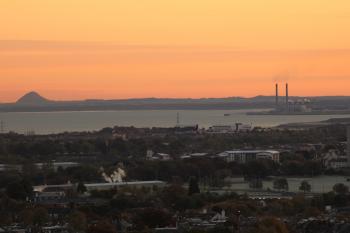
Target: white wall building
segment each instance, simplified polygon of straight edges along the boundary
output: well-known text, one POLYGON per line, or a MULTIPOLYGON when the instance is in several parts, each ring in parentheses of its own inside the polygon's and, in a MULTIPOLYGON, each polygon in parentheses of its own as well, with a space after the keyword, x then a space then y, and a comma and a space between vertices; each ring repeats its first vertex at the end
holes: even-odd
POLYGON ((237 124, 231 125, 215 125, 210 127, 208 131, 210 133, 219 133, 224 134, 231 133, 244 132, 248 132, 252 131, 253 128, 251 124, 235 123, 237 124))
MULTIPOLYGON (((56 171, 60 168, 65 169, 73 167, 77 167, 81 165, 80 164, 76 162, 52 162, 50 163, 34 163, 33 165, 37 167, 38 169, 42 169, 46 166, 50 167, 54 170, 56 171)), ((0 164, 0 171, 5 171, 9 170, 22 171, 23 164, 0 164)))
POLYGON ((335 150, 329 150, 328 152, 323 155, 323 162, 324 166, 328 169, 336 169, 345 168, 349 166, 348 163, 348 157, 345 155, 341 155, 339 151, 335 150))
POLYGON ((276 162, 279 162, 280 157, 280 153, 279 151, 271 150, 234 150, 230 151, 226 151, 219 154, 218 155, 219 158, 223 158, 225 161, 230 162, 236 162, 242 164, 252 161, 260 159, 268 159, 272 160, 276 162))
POLYGON ((236 131, 236 126, 234 125, 215 125, 209 128, 209 132, 214 133, 235 133, 236 131))
MULTIPOLYGON (((151 188, 156 187, 161 188, 166 186, 166 182, 160 181, 154 180, 156 181, 140 181, 126 182, 104 183, 92 183, 84 184, 87 189, 87 191, 98 190, 98 191, 105 190, 110 190, 118 188, 126 187, 137 188, 135 189, 142 188, 151 188)), ((58 189, 67 190, 78 187, 77 186, 77 184, 73 184, 69 183, 68 184, 54 185, 47 185, 33 186, 33 190, 36 192, 42 192, 48 189, 58 189)))

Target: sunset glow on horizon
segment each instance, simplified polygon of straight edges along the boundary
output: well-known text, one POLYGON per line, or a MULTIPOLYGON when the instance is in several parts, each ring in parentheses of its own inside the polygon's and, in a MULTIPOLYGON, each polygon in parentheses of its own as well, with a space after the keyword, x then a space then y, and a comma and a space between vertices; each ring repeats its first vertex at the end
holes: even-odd
POLYGON ((13 102, 28 91, 36 91, 49 99, 58 100, 142 98, 147 97, 187 98, 270 95, 274 95, 274 82, 291 84, 290 94, 302 96, 350 95, 350 2, 346 0, 327 1, 323 0, 263 0, 201 0, 139 0, 135 1, 129 0, 32 0, 28 1, 14 0, 1 0, 0 5, 0 76, 2 90, 0 94, 0 102, 13 102))

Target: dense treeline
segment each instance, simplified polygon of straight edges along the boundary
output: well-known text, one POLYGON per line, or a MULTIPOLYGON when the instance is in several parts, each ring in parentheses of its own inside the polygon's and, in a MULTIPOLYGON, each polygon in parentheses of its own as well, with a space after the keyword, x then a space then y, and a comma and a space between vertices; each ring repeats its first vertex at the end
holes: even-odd
MULTIPOLYGON (((341 183, 334 186, 334 191, 310 198, 306 198, 301 194, 289 199, 274 199, 262 201, 250 199, 246 196, 233 193, 218 195, 204 192, 191 194, 183 186, 172 184, 161 190, 138 190, 124 189, 92 193, 92 195, 106 200, 105 204, 95 206, 70 206, 60 218, 52 220, 47 209, 40 206, 34 206, 20 198, 13 198, 6 193, 0 192, 0 226, 10 224, 17 221, 22 222, 24 226, 32 227, 36 233, 47 221, 55 221, 52 223, 67 222, 72 230, 84 232, 115 232, 115 225, 111 223, 116 220, 122 219, 133 223, 133 227, 136 232, 150 232, 149 229, 174 225, 177 221, 176 217, 180 212, 182 216, 192 217, 200 210, 205 209, 215 214, 225 210, 229 219, 226 225, 222 226, 222 230, 228 231, 232 225, 236 226, 235 214, 239 212, 241 216, 241 221, 249 221, 249 218, 255 218, 253 223, 245 227, 248 232, 274 232, 278 233, 287 232, 293 232, 294 223, 300 219, 324 215, 325 206, 340 207, 338 214, 341 218, 342 207, 350 205, 349 188, 341 183), (284 219, 289 221, 282 221, 284 219)), ((206 232, 199 229, 195 232, 206 232)))
POLYGON ((161 134, 163 135, 142 134, 138 135, 133 132, 132 137, 128 137, 128 130, 124 129, 123 133, 126 138, 114 138, 112 134, 112 128, 107 128, 95 133, 79 133, 78 135, 71 133, 56 135, 46 135, 40 136, 30 135, 26 136, 13 133, 0 135, 0 163, 11 163, 28 160, 33 161, 47 161, 66 156, 72 156, 93 155, 123 158, 130 157, 139 158, 144 157, 148 149, 158 152, 167 153, 176 157, 186 153, 203 152, 214 154, 227 150, 242 148, 274 147, 306 143, 321 143, 329 144, 346 140, 345 126, 336 126, 318 128, 301 131, 276 130, 270 131, 255 131, 247 133, 242 133, 230 135, 211 135, 207 134, 189 135, 161 134))
MULTIPOLYGON (((101 166, 106 174, 111 172, 119 165, 127 172, 126 180, 162 180, 170 184, 165 189, 143 190, 116 190, 91 192, 91 198, 105 201, 103 205, 81 206, 71 205, 62 218, 57 220, 68 224, 73 232, 115 232, 114 221, 119 218, 133 223, 136 231, 144 232, 157 226, 176 225, 174 217, 180 213, 185 217, 204 209, 215 212, 226 211, 230 219, 227 225, 210 232, 232 232, 229 227, 235 226, 234 214, 240 212, 243 218, 260 217, 250 226, 250 232, 268 232, 275 233, 294 232, 281 218, 293 219, 321 215, 328 204, 337 207, 350 205, 349 188, 342 184, 334 185, 334 191, 307 199, 302 195, 298 195, 291 199, 280 199, 268 200, 264 202, 248 199, 246 195, 239 195, 232 193, 222 195, 206 192, 205 187, 224 187, 226 177, 245 177, 254 187, 259 187, 261 179, 271 176, 280 176, 274 183, 274 189, 283 191, 288 190, 288 181, 281 177, 294 175, 307 176, 318 175, 325 172, 322 163, 317 157, 317 153, 312 150, 298 150, 298 144, 313 143, 322 143, 331 145, 335 142, 345 141, 345 130, 342 125, 303 131, 276 131, 243 133, 231 135, 177 135, 173 134, 157 135, 138 135, 113 137, 111 128, 107 128, 95 133, 69 133, 60 135, 26 136, 12 133, 0 135, 0 163, 19 163, 23 166, 21 171, 11 170, 0 173, 0 227, 20 221, 26 226, 32 227, 34 232, 50 220, 48 209, 33 205, 27 200, 34 195, 32 185, 74 183, 78 183, 79 190, 66 195, 73 199, 84 193, 84 183, 103 182, 101 166), (236 148, 260 148, 286 148, 281 155, 280 164, 269 160, 251 161, 245 164, 229 163, 219 159, 207 158, 178 159, 183 154, 197 152, 205 152, 209 155, 236 148), (150 161, 145 159, 146 150, 171 154, 175 160, 169 161, 150 161), (52 160, 80 161, 81 165, 77 167, 53 169, 52 160), (35 167, 34 162, 45 162, 42 168, 35 167)), ((299 185, 302 194, 310 192, 310 186, 306 181, 299 185)), ((327 145, 324 150, 331 149, 327 145)))
POLYGON ((248 181, 254 179, 263 179, 269 176, 282 176, 297 175, 301 176, 308 175, 320 175, 323 171, 322 163, 320 161, 300 159, 301 160, 284 160, 281 164, 268 160, 251 161, 245 164, 238 164, 234 162, 228 163, 220 159, 201 158, 199 159, 193 159, 166 161, 131 160, 124 160, 122 164, 118 159, 114 163, 106 164, 82 164, 81 166, 64 169, 59 168, 55 170, 50 163, 44 164, 42 170, 30 163, 25 163, 21 171, 9 171, 1 172, 0 179, 0 189, 14 182, 20 182, 24 176, 28 182, 35 185, 46 184, 61 184, 69 182, 75 183, 80 182, 90 183, 95 182, 103 182, 101 167, 106 172, 113 172, 116 168, 117 164, 122 165, 127 174, 126 181, 141 180, 160 180, 172 183, 177 183, 182 184, 188 182, 189 177, 196 177, 201 184, 207 186, 221 187, 225 185, 225 178, 232 177, 245 177, 248 181))

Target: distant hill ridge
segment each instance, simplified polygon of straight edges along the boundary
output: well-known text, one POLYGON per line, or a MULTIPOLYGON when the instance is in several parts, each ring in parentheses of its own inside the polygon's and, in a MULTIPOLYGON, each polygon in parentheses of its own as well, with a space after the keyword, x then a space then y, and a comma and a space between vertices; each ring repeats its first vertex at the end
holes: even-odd
POLYGON ((41 105, 50 103, 51 101, 41 96, 41 95, 34 91, 33 91, 26 94, 17 100, 16 104, 23 105, 41 105))
MULTIPOLYGON (((64 103, 98 103, 105 102, 109 103, 111 102, 128 103, 132 103, 136 102, 141 104, 144 103, 206 103, 229 102, 243 102, 241 103, 250 102, 268 102, 275 103, 275 96, 268 96, 260 95, 252 97, 245 97, 233 96, 229 97, 205 98, 160 98, 152 97, 140 98, 118 99, 96 99, 74 100, 70 100, 58 101, 50 100, 44 97, 35 91, 32 91, 19 98, 15 104, 50 104, 57 103, 55 104, 64 103)), ((350 100, 350 96, 319 96, 309 97, 293 96, 289 96, 290 99, 297 99, 308 98, 312 100, 320 101, 327 100, 350 100)), ((280 104, 284 104, 284 96, 280 96, 280 104)))
POLYGON ((14 104, 19 105, 55 104, 66 103, 99 103, 103 102, 108 103, 112 102, 125 103, 134 103, 136 102, 141 104, 146 103, 165 103, 163 104, 170 103, 205 103, 228 102, 237 101, 239 102, 244 101, 242 102, 249 101, 269 101, 273 102, 275 98, 272 96, 258 96, 249 98, 232 96, 233 97, 211 98, 161 98, 151 97, 141 98, 119 99, 96 99, 74 100, 66 100, 60 101, 50 100, 44 97, 35 91, 31 91, 23 96, 17 100, 14 104))
MULTIPOLYGON (((94 111, 117 110, 204 110, 226 110, 249 109, 271 109, 275 107, 275 96, 257 96, 249 98, 241 97, 206 98, 144 98, 122 99, 99 99, 77 100, 50 100, 42 96, 36 92, 33 91, 26 94, 14 103, 4 103, 0 104, 0 112, 20 112, 24 111, 29 112, 52 111, 94 111)), ((344 110, 350 110, 350 96, 321 96, 319 97, 307 97, 311 100, 310 104, 313 109, 325 109, 333 111, 344 110)), ((290 96, 289 100, 297 100, 305 97, 290 96)), ((281 96, 280 104, 284 104, 284 98, 281 96)))

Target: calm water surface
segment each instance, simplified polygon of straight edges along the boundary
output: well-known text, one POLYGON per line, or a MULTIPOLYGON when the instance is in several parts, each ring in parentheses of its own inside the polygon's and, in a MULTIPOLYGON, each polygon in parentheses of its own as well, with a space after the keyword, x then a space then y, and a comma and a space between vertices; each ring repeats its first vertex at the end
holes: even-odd
POLYGON ((328 115, 282 116, 246 115, 245 113, 249 111, 258 111, 256 110, 164 110, 143 110, 121 111, 96 111, 74 112, 52 112, 0 113, 0 118, 5 124, 5 130, 22 133, 33 131, 38 134, 55 133, 67 131, 84 131, 97 130, 104 127, 119 126, 152 127, 156 126, 163 127, 170 127, 175 125, 177 112, 180 112, 180 124, 197 124, 201 127, 208 127, 218 124, 233 124, 237 122, 245 123, 264 127, 274 126, 285 123, 300 122, 308 122, 325 120, 332 118, 350 117, 350 115, 328 115), (231 116, 223 116, 227 113, 231 114, 231 116))

